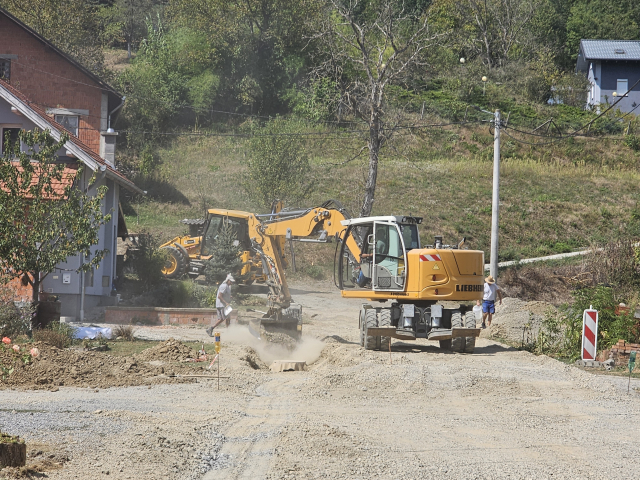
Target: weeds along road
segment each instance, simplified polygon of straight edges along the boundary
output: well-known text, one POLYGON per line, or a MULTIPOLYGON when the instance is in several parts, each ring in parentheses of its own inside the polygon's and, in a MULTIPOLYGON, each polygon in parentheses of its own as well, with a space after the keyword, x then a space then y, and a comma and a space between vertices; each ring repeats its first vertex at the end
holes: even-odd
MULTIPOLYGON (((46 471, 50 479, 86 478, 265 479, 373 478, 392 479, 445 478, 627 478, 640 469, 640 382, 633 381, 631 395, 626 394, 626 379, 591 374, 545 357, 517 351, 482 337, 473 355, 442 353, 434 342, 393 342, 391 360, 388 352, 363 351, 358 344, 357 316, 359 303, 343 299, 325 283, 298 285, 291 291, 310 319, 304 335, 325 342, 321 354, 318 340, 307 341, 291 356, 317 360, 304 372, 271 373, 257 356, 256 349, 267 361, 282 352, 261 348, 247 333, 222 330, 223 354, 221 390, 209 379, 195 383, 95 390, 63 387, 57 392, 0 391, 0 430, 21 434, 39 450, 67 455, 70 459, 61 469, 46 471)), ((140 336, 183 336, 204 341, 210 339, 200 330, 142 330, 140 336)))

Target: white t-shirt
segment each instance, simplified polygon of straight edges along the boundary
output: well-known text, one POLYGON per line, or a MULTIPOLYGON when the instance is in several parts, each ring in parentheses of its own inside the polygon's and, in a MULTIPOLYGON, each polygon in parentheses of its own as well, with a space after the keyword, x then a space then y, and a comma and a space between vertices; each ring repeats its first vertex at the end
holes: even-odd
POLYGON ((484 291, 483 300, 490 301, 495 301, 496 297, 496 292, 500 289, 498 285, 494 283, 495 284, 489 284, 485 282, 484 285, 484 291))
POLYGON ((221 295, 225 302, 229 303, 231 300, 231 289, 229 283, 224 282, 219 286, 218 293, 216 296, 216 308, 224 308, 226 304, 222 302, 218 295, 221 295))

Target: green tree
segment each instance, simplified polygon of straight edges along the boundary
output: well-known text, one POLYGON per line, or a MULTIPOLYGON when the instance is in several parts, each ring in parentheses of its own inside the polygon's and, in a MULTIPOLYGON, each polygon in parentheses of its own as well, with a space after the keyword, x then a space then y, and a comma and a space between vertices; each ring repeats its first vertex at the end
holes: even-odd
POLYGON ((82 167, 73 178, 65 178, 65 163, 56 163, 56 152, 65 146, 68 137, 63 135, 58 143, 47 132, 22 130, 19 134, 19 140, 0 157, 0 268, 4 279, 21 277, 26 279, 33 288, 32 301, 37 302, 40 282, 60 263, 79 253, 91 259, 80 268, 87 271, 98 265, 108 250, 93 250, 99 239, 99 228, 110 220, 110 213, 102 214, 103 199, 107 191, 107 186, 96 187, 95 194, 89 195, 79 188, 77 182, 82 176, 82 167), (59 187, 62 181, 66 185, 61 192, 59 187), (20 142, 26 147, 26 151, 21 151, 20 142))
POLYGON ((0 0, 0 5, 55 45, 75 58, 86 67, 95 73, 102 73, 104 58, 100 42, 101 34, 101 27, 98 13, 99 7, 97 3, 84 0, 0 0))
POLYGON ((201 0, 196 2, 189 0, 170 0, 166 12, 173 26, 191 29, 206 35, 210 42, 211 67, 221 81, 218 102, 228 108, 238 108, 255 113, 277 113, 287 110, 286 91, 298 78, 313 51, 307 45, 311 25, 320 16, 322 0, 292 1, 282 0, 201 0))
POLYGON ((426 67, 428 51, 442 42, 444 34, 432 31, 429 9, 417 11, 419 4, 406 6, 403 1, 389 0, 375 0, 370 2, 330 0, 322 22, 316 26, 315 41, 323 53, 312 73, 313 78, 329 77, 340 86, 343 100, 341 105, 365 124, 368 134, 366 149, 369 154, 368 171, 360 215, 367 216, 371 213, 374 203, 380 153, 393 131, 393 125, 386 122, 386 93, 389 86, 402 84, 412 69, 426 67))
POLYGON ((242 252, 242 248, 238 241, 232 226, 227 224, 221 228, 214 242, 211 243, 209 251, 212 256, 205 265, 204 274, 209 284, 219 283, 225 280, 227 274, 231 273, 237 281, 243 266, 240 256, 242 252))
POLYGON ((246 187, 250 195, 257 199, 264 207, 270 207, 275 200, 282 200, 287 204, 299 202, 308 196, 313 185, 309 159, 305 152, 302 138, 296 134, 300 131, 298 122, 278 117, 262 127, 255 127, 249 144, 250 148, 248 164, 248 177, 246 187))
POLYGON ((640 33, 638 24, 640 8, 636 2, 632 3, 626 0, 615 0, 611 2, 606 2, 602 0, 582 0, 577 2, 572 6, 567 23, 567 47, 570 55, 573 60, 577 58, 581 39, 614 39, 627 40, 640 38, 640 33))

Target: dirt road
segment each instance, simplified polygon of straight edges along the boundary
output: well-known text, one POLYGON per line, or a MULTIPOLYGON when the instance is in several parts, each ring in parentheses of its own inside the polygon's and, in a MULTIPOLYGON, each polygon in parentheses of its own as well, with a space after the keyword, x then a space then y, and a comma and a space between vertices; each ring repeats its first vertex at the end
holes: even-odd
MULTIPOLYGON (((0 390, 0 430, 26 437, 32 458, 47 458, 63 466, 46 471, 50 479, 90 478, 263 479, 375 478, 388 479, 444 478, 624 478, 640 470, 640 381, 632 382, 632 395, 626 394, 626 379, 591 374, 551 359, 517 351, 486 338, 479 338, 475 355, 442 353, 434 342, 393 342, 392 353, 363 351, 357 343, 358 302, 345 300, 325 282, 295 287, 292 292, 310 322, 304 328, 305 341, 290 357, 314 361, 305 372, 270 373, 261 362, 258 353, 267 361, 286 353, 276 347, 267 348, 243 330, 223 331, 222 377, 220 391, 212 379, 180 385, 157 385, 99 390, 62 387, 57 392, 0 390)), ((147 337, 169 337, 211 341, 201 329, 177 330, 142 328, 137 334, 147 337)))

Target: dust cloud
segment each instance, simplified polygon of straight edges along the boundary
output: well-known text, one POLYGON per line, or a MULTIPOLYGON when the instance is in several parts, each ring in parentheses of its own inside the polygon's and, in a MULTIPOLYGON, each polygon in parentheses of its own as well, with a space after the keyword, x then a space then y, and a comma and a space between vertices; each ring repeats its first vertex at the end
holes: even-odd
POLYGON ((298 342, 294 342, 292 338, 290 343, 275 343, 266 341, 264 338, 256 338, 249 330, 246 326, 232 325, 229 328, 221 330, 221 340, 223 344, 227 342, 238 345, 245 345, 254 349, 262 361, 269 364, 276 360, 289 360, 304 361, 308 364, 311 364, 320 358, 321 353, 325 345, 321 340, 313 337, 304 337, 298 342))

